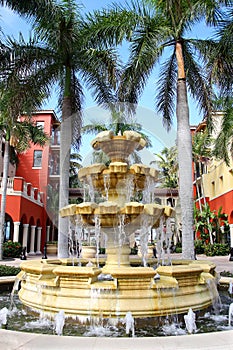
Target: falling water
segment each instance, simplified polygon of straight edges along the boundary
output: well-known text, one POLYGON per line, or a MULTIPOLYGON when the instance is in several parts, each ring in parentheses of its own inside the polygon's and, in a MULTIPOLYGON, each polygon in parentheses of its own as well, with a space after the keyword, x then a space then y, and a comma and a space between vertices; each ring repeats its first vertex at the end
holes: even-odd
POLYGON ((154 190, 155 184, 154 180, 151 177, 147 176, 145 186, 143 192, 143 198, 142 202, 145 203, 152 203, 154 198, 153 197, 154 190))
POLYGON ((82 244, 83 226, 82 221, 80 215, 76 215, 75 226, 75 235, 76 249, 78 261, 78 265, 81 265, 80 259, 82 244))
POLYGON ((167 254, 168 264, 171 264, 171 259, 170 250, 172 237, 173 233, 171 227, 171 219, 172 218, 168 217, 165 222, 166 228, 165 241, 165 245, 167 254))
POLYGON ((105 196, 107 202, 109 197, 110 179, 110 175, 109 174, 105 174, 103 178, 104 180, 104 184, 105 196))
POLYGON ((207 286, 212 300, 212 304, 214 311, 215 314, 218 315, 222 306, 221 300, 219 295, 216 283, 217 282, 213 279, 209 279, 205 282, 207 282, 207 286))
POLYGON ((130 202, 134 192, 134 185, 133 176, 128 176, 126 182, 126 202, 130 202))
POLYGON ((68 238, 68 244, 69 256, 72 258, 73 262, 72 264, 74 265, 75 251, 75 239, 74 235, 75 229, 74 222, 74 217, 70 215, 69 220, 68 238))
POLYGON ((101 229, 100 231, 101 224, 100 219, 96 214, 94 218, 95 226, 95 231, 96 247, 97 252, 96 255, 96 259, 97 267, 99 267, 99 256, 100 240, 101 229))
POLYGON ((89 194, 91 202, 94 202, 95 200, 95 193, 93 183, 92 178, 89 174, 87 177, 87 179, 88 183, 87 183, 89 190, 89 194))
MULTIPOLYGON (((12 310, 15 306, 14 300, 14 296, 15 292, 18 292, 19 288, 20 279, 16 277, 14 283, 10 296, 10 310, 12 310)), ((26 276, 24 274, 21 278, 22 281, 26 276)))
POLYGON ((164 217, 161 217, 159 226, 157 230, 157 252, 158 264, 160 264, 164 265, 165 263, 165 240, 164 223, 164 217))
POLYGON ((140 239, 140 250, 141 250, 143 266, 146 267, 147 265, 147 260, 148 242, 148 238, 150 230, 150 225, 149 225, 147 216, 143 215, 141 216, 141 220, 140 239))
POLYGON ((117 244, 118 250, 118 266, 120 266, 121 258, 121 249, 124 244, 125 244, 127 237, 126 238, 125 227, 125 223, 124 225, 125 219, 125 215, 123 214, 121 215, 119 215, 118 235, 118 240, 117 244))
POLYGON ((73 263, 74 266, 76 262, 76 258, 77 260, 78 265, 80 265, 80 257, 82 242, 83 225, 81 219, 82 218, 78 215, 73 215, 75 216, 70 217, 69 222, 68 241, 69 255, 72 259, 73 263))

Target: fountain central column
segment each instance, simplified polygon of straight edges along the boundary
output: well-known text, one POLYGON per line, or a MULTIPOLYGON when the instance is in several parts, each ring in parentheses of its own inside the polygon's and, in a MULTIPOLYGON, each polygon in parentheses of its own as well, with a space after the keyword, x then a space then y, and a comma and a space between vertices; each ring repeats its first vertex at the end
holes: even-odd
POLYGON ((125 236, 121 237, 122 233, 118 232, 117 228, 103 227, 102 228, 102 232, 107 235, 106 246, 106 251, 107 257, 105 265, 103 268, 103 273, 110 273, 117 268, 124 267, 130 267, 130 262, 129 258, 130 252, 129 241, 125 236))

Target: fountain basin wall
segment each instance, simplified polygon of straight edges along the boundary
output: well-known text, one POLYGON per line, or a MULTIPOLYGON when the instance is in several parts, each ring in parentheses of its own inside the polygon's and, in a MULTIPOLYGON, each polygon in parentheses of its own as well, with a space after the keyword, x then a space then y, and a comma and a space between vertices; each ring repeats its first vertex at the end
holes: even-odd
POLYGON ((95 267, 66 266, 71 262, 66 259, 59 259, 55 260, 27 261, 21 264, 21 271, 18 277, 21 281, 21 288, 19 292, 19 298, 25 305, 33 309, 53 316, 61 310, 64 310, 66 317, 77 317, 86 322, 90 317, 118 319, 124 317, 129 310, 135 318, 143 318, 169 315, 174 313, 181 314, 186 312, 191 308, 195 310, 201 310, 209 307, 218 296, 217 289, 212 287, 215 283, 215 277, 212 273, 214 269, 213 265, 206 262, 195 263, 187 262, 180 265, 162 266, 155 270, 149 267, 127 267, 113 268, 111 272, 111 280, 98 280, 98 276, 102 273, 102 269, 95 267), (153 277, 157 274, 161 275, 159 279, 153 277))

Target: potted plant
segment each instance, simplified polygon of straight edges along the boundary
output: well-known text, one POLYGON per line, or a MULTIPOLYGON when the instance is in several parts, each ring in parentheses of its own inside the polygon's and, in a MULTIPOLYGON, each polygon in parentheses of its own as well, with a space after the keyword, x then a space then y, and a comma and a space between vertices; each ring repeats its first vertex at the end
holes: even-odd
POLYGON ((90 242, 92 243, 88 242, 85 241, 83 242, 82 243, 81 257, 85 259, 95 258, 96 256, 97 251, 95 242, 90 242))

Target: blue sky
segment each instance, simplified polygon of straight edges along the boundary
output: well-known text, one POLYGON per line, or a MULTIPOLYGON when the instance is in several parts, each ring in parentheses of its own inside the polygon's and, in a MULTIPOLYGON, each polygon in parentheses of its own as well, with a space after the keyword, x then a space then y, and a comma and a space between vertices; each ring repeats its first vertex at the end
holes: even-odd
MULTIPOLYGON (((161 119, 155 112, 155 105, 154 101, 156 82, 156 77, 158 73, 158 67, 157 67, 148 81, 143 94, 139 102, 139 106, 141 107, 138 118, 145 129, 151 128, 149 132, 156 134, 156 144, 159 149, 163 145, 170 146, 174 143, 175 137, 175 131, 174 129, 168 134, 164 134, 164 130, 162 124, 161 119), (162 145, 158 146, 158 141, 162 145), (147 125, 144 125, 145 120, 147 125), (155 129, 157 131, 151 131, 155 129), (145 115, 140 114, 145 113, 145 115), (165 137, 167 141, 164 140, 165 137)), ((29 27, 24 19, 20 18, 18 15, 13 13, 8 8, 1 8, 0 26, 4 32, 13 35, 16 39, 20 30, 23 34, 26 38, 29 32, 29 27)), ((87 112, 85 118, 87 118, 87 122, 94 118, 94 115, 98 115, 99 111, 90 93, 86 90, 85 107, 87 112), (93 118, 89 115, 91 110, 93 113, 93 118)), ((100 9, 108 6, 113 2, 109 0, 82 0, 83 11, 91 11, 94 9, 100 9)), ((190 124, 198 124, 202 118, 199 114, 194 102, 189 99, 190 113, 190 124)), ((195 26, 195 30, 191 33, 193 37, 203 37, 210 36, 210 32, 207 30, 203 31, 203 25, 195 26)), ((54 93, 52 97, 45 105, 45 108, 50 109, 56 109, 57 103, 54 93)), ((117 1, 117 3, 123 3, 126 1, 122 0, 121 1, 117 1)), ((124 56, 127 54, 123 51, 124 56)), ((174 127, 175 129, 175 119, 174 121, 174 127)), ((80 5, 81 2, 77 1, 80 5)))

